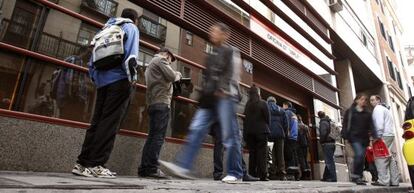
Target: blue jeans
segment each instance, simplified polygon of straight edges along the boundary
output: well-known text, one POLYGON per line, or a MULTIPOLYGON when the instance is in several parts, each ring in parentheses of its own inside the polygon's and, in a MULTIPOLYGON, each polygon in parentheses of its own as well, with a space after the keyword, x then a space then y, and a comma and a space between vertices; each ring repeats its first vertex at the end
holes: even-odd
POLYGON ((335 149, 336 147, 334 143, 330 144, 322 144, 323 151, 324 155, 325 163, 325 167, 323 175, 323 179, 326 180, 337 180, 336 169, 334 158, 335 149))
POLYGON ((177 159, 177 163, 180 167, 191 170, 193 162, 200 148, 203 139, 204 139, 208 132, 212 123, 216 120, 218 120, 221 126, 222 138, 223 143, 227 151, 227 174, 239 178, 243 177, 243 173, 241 163, 241 156, 240 133, 238 126, 235 110, 235 102, 230 99, 219 99, 214 108, 201 108, 197 110, 190 126, 190 132, 187 138, 188 143, 184 146, 183 150, 177 159))
POLYGON ((354 158, 353 165, 352 178, 362 178, 365 161, 365 157, 366 145, 360 142, 353 142, 351 143, 354 153, 354 158))

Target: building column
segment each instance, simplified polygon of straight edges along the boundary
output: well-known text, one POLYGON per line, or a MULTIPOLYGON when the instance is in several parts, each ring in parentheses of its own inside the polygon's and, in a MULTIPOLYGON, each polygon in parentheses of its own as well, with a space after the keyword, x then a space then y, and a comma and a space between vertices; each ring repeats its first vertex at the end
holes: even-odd
POLYGON ((354 99, 356 95, 355 82, 354 84, 353 70, 351 66, 351 62, 347 59, 343 59, 345 60, 336 60, 335 63, 335 71, 338 72, 337 79, 337 85, 339 90, 340 88, 339 97, 340 101, 339 102, 340 106, 346 109, 353 103, 353 99, 354 99))

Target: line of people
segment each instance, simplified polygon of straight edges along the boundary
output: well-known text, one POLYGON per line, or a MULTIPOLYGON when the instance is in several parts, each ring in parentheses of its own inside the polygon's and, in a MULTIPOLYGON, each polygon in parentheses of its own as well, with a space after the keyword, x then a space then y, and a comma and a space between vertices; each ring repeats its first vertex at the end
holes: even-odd
MULTIPOLYGON (((171 63, 176 60, 173 54, 166 48, 161 48, 151 61, 145 72, 147 88, 146 97, 150 121, 148 137, 143 149, 141 162, 138 171, 138 176, 162 179, 169 179, 167 175, 159 169, 160 163, 172 174, 182 178, 193 179, 191 172, 194 160, 205 136, 211 131, 215 137, 214 170, 214 179, 229 183, 235 183, 242 180, 247 181, 287 180, 286 176, 289 172, 299 179, 298 174, 310 173, 308 162, 309 130, 290 102, 284 102, 283 107, 277 106, 275 97, 269 97, 266 101, 262 100, 258 88, 253 85, 249 92, 250 96, 245 108, 245 116, 242 133, 239 127, 235 107, 241 100, 239 85, 241 66, 240 52, 226 42, 231 35, 229 27, 222 23, 216 23, 209 30, 210 41, 214 46, 211 54, 207 56, 198 108, 192 121, 186 143, 174 162, 159 161, 159 155, 164 142, 169 119, 170 106, 173 93, 173 83, 181 79, 183 75, 171 67, 171 63), (249 161, 248 170, 242 158, 242 144, 243 138, 249 151, 249 161), (227 154, 227 174, 223 177, 223 145, 227 154), (272 164, 268 167, 268 141, 273 142, 272 155, 272 164)), ((90 128, 87 130, 81 152, 72 172, 77 175, 92 177, 115 178, 117 174, 105 167, 112 150, 117 132, 129 106, 134 84, 137 79, 137 61, 139 46, 138 13, 131 9, 124 9, 120 18, 111 18, 94 39, 94 46, 89 64, 89 72, 91 79, 97 87, 96 105, 90 128)), ((351 107, 345 112, 342 136, 352 144, 355 154, 352 180, 358 184, 363 184, 362 174, 365 150, 369 143, 369 133, 376 139, 383 139, 390 149, 393 143, 392 120, 388 111, 380 105, 381 100, 377 95, 370 101, 375 106, 373 115, 366 109, 366 96, 358 96, 351 107)), ((334 159, 335 141, 328 137, 332 132, 329 118, 321 112, 319 116, 321 120, 321 142, 325 156, 326 166, 323 181, 336 181, 336 172, 334 159)), ((397 180, 391 168, 395 169, 394 160, 390 158, 375 160, 378 170, 379 179, 377 185, 398 185, 397 180)))

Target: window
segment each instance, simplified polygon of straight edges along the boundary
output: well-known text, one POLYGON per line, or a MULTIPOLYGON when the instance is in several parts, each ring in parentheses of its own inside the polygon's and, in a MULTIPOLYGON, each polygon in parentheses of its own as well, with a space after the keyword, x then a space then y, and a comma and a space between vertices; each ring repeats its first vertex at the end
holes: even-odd
POLYGON ((380 26, 381 33, 385 40, 387 39, 385 31, 385 29, 384 25, 380 20, 378 16, 379 27, 380 26))
POLYGON ((193 44, 193 34, 190 32, 186 31, 185 37, 186 39, 186 44, 190 46, 194 45, 193 44))
POLYGON ((207 43, 206 41, 205 52, 210 54, 213 53, 213 47, 208 41, 207 43))
POLYGON ((363 32, 361 30, 362 41, 365 47, 366 45, 367 47, 367 38, 363 32))
POLYGON ((403 67, 404 65, 404 61, 402 57, 401 50, 399 53, 401 64, 403 67))
POLYGON ((412 93, 411 88, 407 83, 407 89, 408 95, 411 99, 412 96, 412 93))
POLYGON ((388 34, 388 42, 390 47, 393 52, 395 52, 393 42, 391 35, 388 34))
POLYGON ((384 7, 382 2, 380 0, 381 11, 384 15, 385 11, 384 13, 384 7))
POLYGON ((400 72, 396 69, 395 70, 397 77, 398 86, 401 88, 399 89, 403 89, 402 80, 401 81, 401 76, 400 72))
POLYGON ((79 33, 78 34, 77 43, 83 45, 89 45, 95 35, 99 29, 88 24, 84 23, 82 23, 80 27, 79 33))
POLYGON ((396 78, 393 65, 390 59, 387 57, 388 68, 389 72, 390 75, 393 80, 396 80, 396 78))

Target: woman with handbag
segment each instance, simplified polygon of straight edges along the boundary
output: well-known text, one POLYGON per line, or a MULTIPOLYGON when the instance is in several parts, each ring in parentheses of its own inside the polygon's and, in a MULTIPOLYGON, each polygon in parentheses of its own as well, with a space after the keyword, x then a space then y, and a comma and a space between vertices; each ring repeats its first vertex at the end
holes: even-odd
POLYGON ((345 112, 344 119, 344 126, 342 132, 342 137, 350 142, 354 152, 354 159, 351 177, 352 182, 356 183, 358 185, 366 185, 363 179, 362 180, 365 158, 365 153, 366 149, 370 142, 370 135, 376 138, 376 135, 372 119, 372 114, 367 108, 367 96, 363 95, 357 95, 353 103, 349 109, 345 112))

